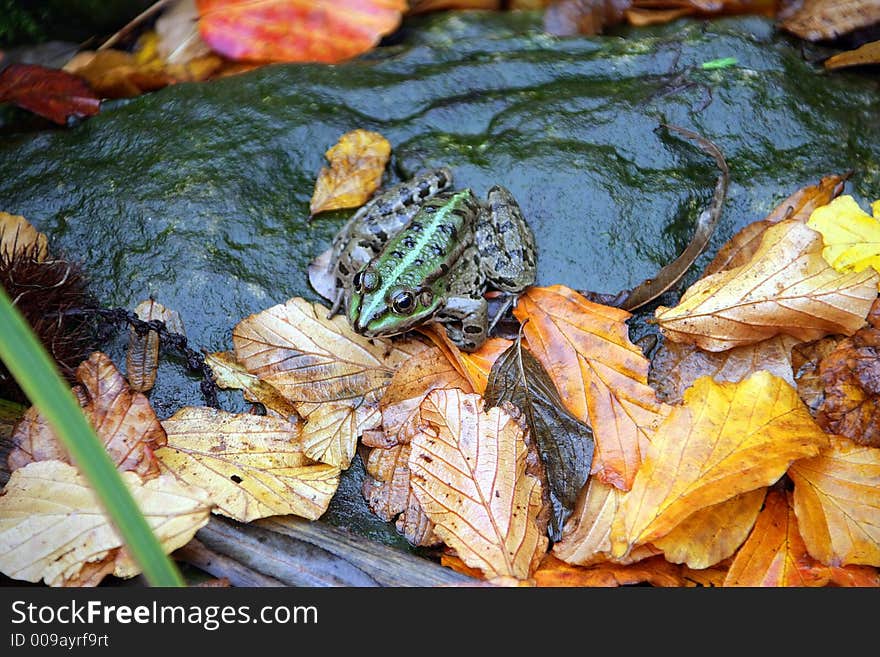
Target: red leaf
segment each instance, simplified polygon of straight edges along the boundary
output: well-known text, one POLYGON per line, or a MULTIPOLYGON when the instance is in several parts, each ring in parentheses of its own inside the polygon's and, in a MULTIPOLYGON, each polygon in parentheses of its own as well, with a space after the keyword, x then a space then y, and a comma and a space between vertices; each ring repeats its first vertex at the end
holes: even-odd
POLYGON ((29 64, 11 64, 0 73, 0 102, 9 102, 61 125, 65 125, 69 117, 83 117, 98 114, 100 107, 100 99, 83 79, 65 71, 29 64))
POLYGON ((402 0, 197 0, 202 37, 214 51, 231 59, 262 62, 338 62, 365 52, 374 46, 382 36, 396 29, 408 4, 402 0))

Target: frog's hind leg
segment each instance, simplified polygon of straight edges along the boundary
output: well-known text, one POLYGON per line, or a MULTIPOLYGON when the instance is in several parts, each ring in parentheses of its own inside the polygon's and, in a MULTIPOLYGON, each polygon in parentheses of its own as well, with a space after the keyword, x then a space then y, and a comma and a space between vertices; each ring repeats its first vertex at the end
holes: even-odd
POLYGON ((536 278, 536 252, 534 236, 512 194, 505 187, 495 186, 489 192, 487 206, 483 208, 477 223, 476 242, 480 257, 480 265, 490 287, 509 293, 518 293, 534 283, 536 278))
POLYGON ((443 309, 435 316, 436 320, 445 326, 448 337, 459 349, 469 352, 475 350, 481 346, 487 337, 488 304, 482 296, 475 298, 468 296, 453 296, 448 298, 443 309))

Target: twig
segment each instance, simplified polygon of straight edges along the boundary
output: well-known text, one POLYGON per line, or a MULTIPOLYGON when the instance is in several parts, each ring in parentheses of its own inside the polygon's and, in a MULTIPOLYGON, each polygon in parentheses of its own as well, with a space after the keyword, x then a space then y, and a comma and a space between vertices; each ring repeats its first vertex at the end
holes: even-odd
POLYGON ((97 48, 98 51, 108 49, 114 45, 124 37, 132 30, 143 22, 162 10, 174 0, 159 0, 153 4, 130 21, 97 48))

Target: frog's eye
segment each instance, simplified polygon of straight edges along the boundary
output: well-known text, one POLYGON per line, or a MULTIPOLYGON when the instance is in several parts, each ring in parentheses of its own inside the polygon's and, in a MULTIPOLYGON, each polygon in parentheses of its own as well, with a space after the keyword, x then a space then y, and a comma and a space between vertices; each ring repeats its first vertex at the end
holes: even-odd
POLYGON ((409 314, 415 309, 415 296, 411 290, 401 290, 392 294, 390 301, 391 303, 392 310, 396 313, 404 315, 409 314))
POLYGON ((362 292, 364 291, 369 292, 373 291, 379 288, 381 280, 379 274, 373 270, 369 269, 364 269, 357 272, 353 278, 353 286, 357 291, 362 292))

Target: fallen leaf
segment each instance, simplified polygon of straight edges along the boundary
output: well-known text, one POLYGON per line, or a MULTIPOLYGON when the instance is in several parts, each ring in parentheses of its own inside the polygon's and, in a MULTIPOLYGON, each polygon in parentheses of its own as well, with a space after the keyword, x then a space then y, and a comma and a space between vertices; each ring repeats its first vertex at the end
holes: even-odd
POLYGON ((591 478, 582 492, 573 514, 564 528, 563 539, 553 545, 553 553, 561 559, 571 564, 585 566, 610 561, 621 564, 632 563, 662 553, 657 549, 649 545, 636 546, 626 557, 618 558, 612 557, 611 528, 619 506, 621 497, 626 494, 618 489, 595 478, 591 478))
POLYGON ((761 370, 739 383, 716 383, 707 377, 700 378, 685 392, 683 405, 675 407, 655 435, 630 491, 622 500, 612 530, 613 555, 620 556, 636 545, 651 542, 667 534, 690 515, 703 508, 723 502, 737 495, 775 483, 795 459, 814 456, 829 440, 815 423, 793 388, 777 377, 761 370))
POLYGON ((335 0, 331 2, 315 0, 195 0, 201 18, 199 26, 203 39, 215 51, 231 59, 261 62, 313 62, 336 63, 368 51, 385 35, 396 29, 407 6, 405 0, 335 0))
POLYGON ((395 371, 407 360, 427 346, 416 340, 396 340, 363 337, 353 332, 345 317, 338 315, 328 319, 325 306, 294 298, 242 320, 232 329, 236 360, 251 373, 270 385, 291 402, 306 422, 302 433, 307 457, 344 469, 348 467, 354 455, 358 436, 364 431, 378 427, 381 421, 379 402, 395 371))
POLYGON ((821 256, 822 240, 820 235, 800 222, 788 220, 769 227, 763 234, 759 248, 747 264, 711 275, 698 281, 687 290, 675 308, 657 307, 655 316, 664 336, 676 342, 693 343, 707 351, 721 351, 767 339, 780 334, 790 335, 802 341, 813 340, 834 333, 852 334, 862 326, 871 304, 877 296, 878 275, 870 269, 859 273, 841 274, 828 265, 821 256))
POLYGON ((714 258, 704 271, 703 276, 738 267, 749 262, 760 245, 762 235, 768 227, 786 219, 805 223, 816 208, 828 204, 843 191, 846 180, 850 177, 851 172, 843 174, 834 174, 823 177, 818 183, 798 190, 781 202, 765 219, 748 224, 723 245, 714 258))
POLYGON ((664 536, 654 539, 652 544, 661 550, 668 561, 675 563, 682 563, 693 569, 700 569, 712 566, 733 555, 736 550, 748 536, 762 507, 766 492, 766 488, 757 488, 724 501, 698 510, 693 513, 664 536))
POLYGON ((604 481, 624 490, 629 489, 653 433, 668 411, 668 407, 658 401, 653 389, 646 384, 649 362, 638 347, 630 343, 626 321, 631 315, 626 311, 593 303, 566 287, 558 285, 546 288, 530 287, 519 300, 514 314, 524 325, 524 332, 530 351, 536 356, 555 384, 565 405, 574 416, 592 427, 597 445, 591 472, 604 481))
POLYGON ((564 523, 571 514, 580 493, 588 478, 594 451, 593 435, 590 427, 579 421, 565 409, 553 383, 536 358, 522 348, 521 342, 517 339, 498 359, 492 369, 484 395, 487 407, 497 406, 505 402, 513 403, 521 412, 546 470, 549 496, 553 512, 550 519, 550 540, 560 541, 564 523))
POLYGON ((725 587, 738 586, 811 587, 824 586, 828 581, 828 571, 810 557, 799 533, 797 520, 789 502, 789 493, 771 491, 767 496, 765 504, 749 537, 734 557, 724 582, 725 587))
POLYGON ((65 65, 64 70, 81 77, 99 94, 105 98, 125 98, 138 96, 144 93, 160 89, 172 83, 172 79, 164 69, 163 65, 157 61, 141 63, 134 54, 118 50, 109 49, 98 51, 80 51, 65 65))
POLYGON ((336 145, 327 150, 325 155, 331 167, 321 167, 310 203, 310 215, 314 215, 329 210, 358 207, 365 203, 380 186, 383 173, 390 155, 391 147, 389 142, 379 133, 358 129, 342 135, 336 145))
MULTIPOLYGON (((126 372, 128 381, 132 390, 143 392, 150 390, 154 386, 158 367, 159 343, 159 334, 155 331, 150 331, 140 336, 134 328, 130 326, 128 348, 126 354, 126 372)), ((134 311, 138 318, 147 322, 155 320, 162 321, 170 332, 185 335, 185 331, 179 315, 176 311, 167 308, 152 299, 148 299, 138 304, 134 311)))
MULTIPOLYGON (((88 483, 73 466, 57 461, 44 461, 28 464, 13 473, 0 498, 0 570, 13 579, 35 582, 42 580, 52 587, 76 580, 84 567, 101 562, 112 550, 118 550, 113 574, 127 579, 141 572, 128 553, 88 483)), ((208 523, 212 504, 206 492, 194 487, 181 485, 171 477, 161 476, 145 482, 133 472, 123 472, 122 477, 165 552, 169 553, 187 543, 199 528, 208 523)), ((99 570, 107 574, 103 564, 99 570)))
POLYGON ((244 398, 250 402, 262 404, 269 412, 286 419, 296 418, 298 414, 292 402, 287 399, 273 386, 247 371, 244 366, 237 362, 232 352, 213 352, 205 355, 205 363, 211 368, 215 384, 222 389, 239 389, 243 391, 244 398))
POLYGON ((167 7, 156 20, 155 27, 157 38, 157 53, 166 62, 170 64, 186 64, 197 58, 207 55, 211 52, 210 47, 202 40, 198 25, 199 14, 194 0, 177 0, 167 7))
POLYGON ((538 587, 614 587, 647 583, 657 587, 680 587, 684 585, 680 566, 668 562, 661 556, 650 557, 632 564, 621 564, 612 562, 602 563, 586 567, 570 565, 551 554, 547 554, 533 576, 538 587))
POLYGON ((818 375, 822 385, 822 396, 815 413, 817 423, 829 433, 841 434, 861 444, 880 448, 880 329, 868 326, 839 342, 834 350, 824 357, 819 364, 818 375))
POLYGON ((826 565, 857 564, 880 566, 880 470, 880 449, 858 445, 842 437, 832 436, 830 446, 822 449, 817 457, 796 461, 788 473, 794 483, 794 507, 805 543, 811 556, 826 565))
POLYGON ((413 489, 426 514, 435 524, 435 531, 469 566, 481 569, 487 578, 507 576, 523 580, 528 578, 546 550, 548 540, 536 522, 542 506, 541 482, 526 472, 528 450, 523 429, 510 412, 517 413, 513 406, 491 408, 486 413, 480 411, 481 397, 458 390, 434 390, 423 400, 420 411, 424 429, 412 439, 409 465, 413 489))
POLYGON ((863 211, 851 196, 843 195, 813 211, 807 225, 822 234, 824 246, 822 253, 824 260, 841 273, 860 272, 869 267, 880 271, 880 224, 876 217, 880 217, 880 201, 875 201, 872 207, 874 218, 863 211))
POLYGON ((428 337, 446 356, 460 374, 468 380, 474 391, 482 395, 485 391, 491 369, 499 356, 513 343, 509 340, 496 337, 487 338, 480 348, 472 352, 463 352, 452 342, 442 325, 433 322, 427 325, 419 327, 418 331, 428 337))
POLYGON ((638 27, 643 27, 658 24, 664 24, 675 20, 682 17, 692 15, 694 12, 693 8, 683 7, 667 9, 651 9, 631 8, 626 10, 624 14, 626 21, 631 25, 638 27))
POLYGON ((544 14, 544 31, 550 34, 558 36, 572 36, 580 34, 593 35, 602 33, 605 29, 621 23, 624 17, 624 13, 632 4, 631 0, 559 0, 549 5, 544 14))
POLYGON ((685 390, 702 376, 710 376, 717 382, 737 382, 760 370, 767 371, 781 378, 791 385, 795 385, 791 362, 791 349, 800 342, 791 336, 781 335, 749 345, 738 347, 722 352, 707 352, 691 344, 664 341, 652 358, 648 381, 657 392, 660 399, 667 404, 675 404, 681 401, 685 390))
POLYGON ((685 566, 681 567, 681 574, 684 581, 684 586, 689 587, 719 587, 723 586, 728 570, 726 562, 716 566, 703 569, 692 569, 685 566))
POLYGON ((301 427, 285 419, 247 414, 233 414, 209 408, 186 407, 161 423, 168 437, 167 445, 155 452, 164 472, 170 473, 180 481, 207 490, 216 506, 214 511, 244 523, 267 516, 294 514, 314 521, 324 513, 339 484, 340 468, 315 462, 305 457, 301 443, 301 427))
MULTIPOLYGON (((95 352, 77 368, 76 375, 80 385, 73 388, 87 418, 118 469, 134 471, 147 480, 159 474, 159 467, 153 451, 166 443, 166 436, 148 400, 143 394, 133 391, 108 357, 100 352, 95 352)), ((43 416, 33 407, 26 412, 13 435, 14 447, 8 457, 9 469, 15 470, 35 461, 56 460, 70 462, 68 454, 43 416)))
POLYGON ((826 336, 825 338, 796 345, 792 348, 792 366, 799 395, 814 416, 824 401, 825 395, 825 385, 819 372, 820 364, 825 357, 835 350, 838 344, 843 340, 843 336, 826 336))
POLYGON ((880 64, 880 40, 866 43, 853 50, 842 52, 830 57, 824 61, 825 68, 831 70, 845 67, 876 64, 880 64))
POLYGON ((81 118, 97 114, 100 109, 100 100, 82 78, 61 70, 48 68, 34 64, 13 63, 0 72, 0 103, 9 102, 61 125, 66 125, 71 117, 81 118))
POLYGON ((803 39, 811 41, 829 40, 853 31, 870 26, 880 20, 880 7, 875 0, 803 0, 796 10, 781 21, 780 27, 803 39))
POLYGON ((38 263, 44 261, 48 254, 48 241, 46 235, 40 232, 21 215, 14 215, 4 212, 0 212, 0 259, 11 259, 15 253, 30 251, 38 263))

